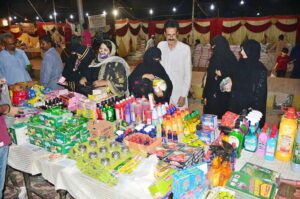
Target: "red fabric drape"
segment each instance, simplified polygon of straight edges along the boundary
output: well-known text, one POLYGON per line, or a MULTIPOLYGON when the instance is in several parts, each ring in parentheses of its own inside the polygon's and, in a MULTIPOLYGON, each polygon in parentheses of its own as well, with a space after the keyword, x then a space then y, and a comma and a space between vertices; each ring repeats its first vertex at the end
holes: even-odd
POLYGON ((130 32, 134 35, 137 36, 140 30, 140 25, 136 28, 131 27, 131 26, 132 25, 128 24, 130 32))
POLYGON ((222 26, 222 32, 227 34, 237 31, 242 25, 243 24, 239 23, 237 25, 230 27, 222 26))
POLYGON ((212 26, 208 25, 210 26, 201 26, 195 22, 194 25, 195 30, 200 33, 205 34, 209 32, 210 31, 210 27, 212 26))
POLYGON ((149 38, 151 35, 155 35, 156 31, 156 26, 155 22, 151 21, 148 23, 148 32, 149 38))
POLYGON ((280 30, 284 32, 292 32, 297 30, 297 23, 288 25, 287 24, 283 24, 277 21, 275 24, 276 27, 280 30))
POLYGON ((271 22, 267 22, 267 23, 260 25, 252 25, 248 23, 245 24, 245 26, 249 31, 257 33, 265 31, 273 24, 271 22))
POLYGON ((122 28, 116 29, 116 35, 121 37, 125 36, 128 30, 128 24, 124 25, 122 28))
POLYGON ((222 29, 223 19, 219 18, 212 18, 210 21, 210 41, 212 41, 212 40, 215 36, 223 34, 222 33, 222 29))
POLYGON ((189 25, 188 25, 184 27, 179 28, 179 34, 185 34, 189 33, 192 29, 192 24, 191 24, 189 25))
POLYGON ((148 34, 148 28, 146 28, 146 27, 142 25, 142 31, 146 34, 148 34))

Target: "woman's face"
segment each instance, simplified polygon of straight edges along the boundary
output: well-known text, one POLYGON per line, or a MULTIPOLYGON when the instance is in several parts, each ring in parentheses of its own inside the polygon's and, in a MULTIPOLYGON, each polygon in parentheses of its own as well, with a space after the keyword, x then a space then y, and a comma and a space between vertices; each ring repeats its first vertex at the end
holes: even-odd
POLYGON ((104 44, 102 43, 100 46, 99 50, 100 56, 102 59, 107 58, 109 56, 110 52, 109 48, 104 44))

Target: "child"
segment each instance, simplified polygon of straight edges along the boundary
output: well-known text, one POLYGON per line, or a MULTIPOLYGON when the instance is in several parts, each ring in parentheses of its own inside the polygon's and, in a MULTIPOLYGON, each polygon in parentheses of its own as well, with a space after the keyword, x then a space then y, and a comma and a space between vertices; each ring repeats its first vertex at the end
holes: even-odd
POLYGON ((288 54, 288 50, 287 48, 283 48, 280 55, 277 58, 276 63, 274 69, 276 71, 277 77, 285 77, 287 69, 287 65, 292 62, 291 58, 286 54, 288 54))

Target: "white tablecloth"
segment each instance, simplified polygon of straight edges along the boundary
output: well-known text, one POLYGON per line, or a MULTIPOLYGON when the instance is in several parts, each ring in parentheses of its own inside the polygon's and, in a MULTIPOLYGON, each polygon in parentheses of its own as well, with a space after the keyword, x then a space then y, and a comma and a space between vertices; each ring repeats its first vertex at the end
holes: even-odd
POLYGON ((25 144, 23 145, 11 145, 8 158, 8 165, 18 170, 34 175, 41 174, 47 180, 54 185, 56 190, 62 189, 68 191, 75 199, 84 199, 88 198, 91 199, 95 198, 112 199, 119 198, 126 199, 151 198, 148 188, 154 181, 153 173, 157 162, 156 157, 155 159, 151 158, 144 159, 132 174, 128 175, 119 175, 119 183, 114 187, 110 187, 105 184, 98 181, 83 174, 76 166, 76 162, 67 158, 64 158, 60 160, 52 161, 49 160, 49 155, 50 153, 39 147, 29 144, 25 144))

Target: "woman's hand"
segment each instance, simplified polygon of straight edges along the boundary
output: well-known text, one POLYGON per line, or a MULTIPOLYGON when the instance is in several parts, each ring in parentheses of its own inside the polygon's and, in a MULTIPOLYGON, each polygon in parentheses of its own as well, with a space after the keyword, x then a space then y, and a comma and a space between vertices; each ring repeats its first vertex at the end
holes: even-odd
POLYGON ((11 106, 10 108, 10 112, 6 115, 13 116, 14 116, 20 113, 21 112, 19 108, 17 107, 11 106))
POLYGON ((105 80, 97 80, 93 82, 93 86, 96 87, 102 87, 107 86, 107 81, 105 80))
POLYGON ((222 76, 222 75, 220 70, 216 70, 215 73, 217 76, 222 76))
POLYGON ((79 82, 81 85, 86 86, 87 81, 86 77, 82 77, 80 81, 79 82))
POLYGON ((144 79, 145 78, 151 80, 149 81, 153 81, 155 77, 153 74, 145 74, 141 77, 144 79))
POLYGON ((158 97, 163 97, 163 93, 161 89, 158 89, 154 91, 154 94, 158 97))

